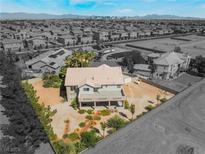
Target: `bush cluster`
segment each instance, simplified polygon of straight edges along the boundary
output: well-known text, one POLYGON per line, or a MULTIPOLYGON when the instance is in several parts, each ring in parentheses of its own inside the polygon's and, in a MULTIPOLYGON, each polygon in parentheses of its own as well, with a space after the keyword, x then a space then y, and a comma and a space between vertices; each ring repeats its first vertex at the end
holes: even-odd
POLYGON ((80 128, 85 127, 85 122, 81 122, 79 125, 79 127, 82 127, 80 128))
POLYGON ((105 116, 107 116, 111 114, 110 110, 106 109, 100 111, 100 115, 105 116))
POLYGON ((62 82, 62 81, 59 77, 58 75, 48 74, 44 74, 42 78, 43 80, 43 87, 47 88, 51 87, 55 88, 59 88, 61 86, 62 82))
POLYGON ((78 113, 83 114, 87 111, 86 110, 80 109, 78 112, 78 113))

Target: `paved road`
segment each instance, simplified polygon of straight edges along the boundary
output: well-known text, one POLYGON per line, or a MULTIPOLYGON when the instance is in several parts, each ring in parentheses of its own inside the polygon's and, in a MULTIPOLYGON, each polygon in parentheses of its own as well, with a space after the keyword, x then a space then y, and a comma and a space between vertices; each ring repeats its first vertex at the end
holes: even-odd
POLYGON ((148 113, 139 119, 135 121, 119 131, 108 137, 99 143, 93 148, 91 148, 82 154, 205 154, 205 79, 175 96, 167 102, 156 109, 148 113))

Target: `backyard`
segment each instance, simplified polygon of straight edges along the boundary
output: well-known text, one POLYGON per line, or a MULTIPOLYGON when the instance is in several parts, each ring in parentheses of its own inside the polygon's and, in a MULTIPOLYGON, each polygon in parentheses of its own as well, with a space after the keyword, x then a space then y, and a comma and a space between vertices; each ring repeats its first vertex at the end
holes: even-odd
MULTIPOLYGON (((56 114, 52 117, 52 125, 55 133, 60 140, 63 136, 63 135, 75 132, 79 133, 87 131, 93 128, 98 128, 99 134, 103 135, 103 131, 101 129, 101 122, 105 122, 109 119, 115 115, 117 115, 125 120, 129 121, 132 117, 132 113, 128 109, 120 108, 116 110, 114 109, 110 110, 108 115, 104 116, 99 114, 101 110, 107 110, 106 107, 99 107, 94 110, 91 108, 86 108, 86 110, 74 110, 72 106, 71 107, 71 102, 68 102, 58 95, 60 95, 60 88, 44 88, 43 83, 41 79, 33 79, 29 81, 37 92, 37 96, 39 97, 39 103, 43 102, 46 106, 50 106, 52 110, 57 110, 56 114), (83 123, 80 127, 80 123, 83 123)), ((149 84, 142 82, 137 83, 131 82, 123 86, 123 90, 129 104, 129 105, 134 104, 135 106, 135 112, 133 116, 135 118, 140 115, 147 111, 146 107, 150 105, 155 106, 161 103, 160 99, 164 98, 169 99, 175 95, 170 93, 162 90, 149 84)), ((106 130, 105 135, 108 135, 108 132, 106 130)))
POLYGON ((165 98, 167 100, 174 96, 174 94, 170 93, 156 87, 146 83, 142 81, 138 82, 131 82, 127 84, 124 85, 123 88, 124 93, 127 98, 127 99, 130 104, 134 104, 136 109, 135 108, 135 112, 134 116, 137 116, 147 111, 146 108, 146 106, 151 106, 149 105, 155 106, 161 104, 161 100, 165 98))
POLYGON ((37 79, 32 79, 28 81, 28 82, 32 84, 32 85, 36 91, 36 94, 39 98, 39 103, 42 104, 42 103, 46 106, 50 106, 52 110, 57 110, 56 114, 52 117, 52 122, 51 124, 55 133, 60 140, 64 135, 69 133, 76 132, 80 133, 81 132, 85 132, 89 130, 91 126, 96 128, 99 129, 101 135, 102 135, 102 131, 100 129, 100 124, 101 122, 105 122, 110 118, 116 114, 120 115, 119 113, 114 111, 114 110, 107 115, 105 116, 100 116, 99 113, 100 110, 106 110, 106 108, 105 107, 99 108, 94 113, 92 108, 88 108, 83 113, 79 113, 78 110, 74 110, 72 106, 71 107, 71 102, 68 102, 63 99, 63 97, 60 97, 60 88, 44 88, 43 85, 43 81, 39 78, 35 78, 37 79), (89 120, 89 119, 85 117, 90 115, 93 117, 97 117, 96 120, 89 120), (79 124, 83 122, 87 123, 86 124, 85 127, 79 127, 79 124), (90 110, 89 114, 86 112, 87 110, 89 111, 90 110))

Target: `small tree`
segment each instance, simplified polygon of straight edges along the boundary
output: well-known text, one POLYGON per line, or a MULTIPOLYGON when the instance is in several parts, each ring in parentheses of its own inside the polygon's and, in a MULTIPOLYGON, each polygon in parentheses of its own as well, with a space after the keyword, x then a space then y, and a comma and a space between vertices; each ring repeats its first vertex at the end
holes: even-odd
POLYGON ((135 105, 133 104, 132 103, 130 107, 130 111, 132 114, 132 119, 133 121, 133 116, 135 112, 135 105))
POLYGON ((125 102, 125 104, 124 108, 127 109, 129 109, 129 103, 126 99, 125 102))
POLYGON ((117 130, 125 126, 127 123, 124 119, 121 118, 117 115, 115 115, 115 116, 108 120, 107 122, 107 126, 110 128, 115 128, 113 129, 117 130))
POLYGON ((100 125, 101 123, 101 128, 103 131, 103 137, 105 137, 105 130, 107 126, 105 122, 101 122, 100 125))

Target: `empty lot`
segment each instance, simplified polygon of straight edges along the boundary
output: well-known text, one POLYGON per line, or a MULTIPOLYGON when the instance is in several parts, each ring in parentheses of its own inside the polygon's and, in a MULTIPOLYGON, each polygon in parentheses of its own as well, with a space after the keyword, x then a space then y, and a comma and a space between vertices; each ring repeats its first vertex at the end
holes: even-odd
POLYGON ((143 41, 139 41, 131 43, 127 43, 136 46, 152 49, 159 50, 167 52, 173 51, 175 48, 176 47, 181 47, 182 51, 189 54, 193 57, 195 57, 199 55, 205 56, 205 37, 203 36, 191 35, 186 36, 176 37, 180 39, 181 40, 176 39, 167 38, 161 39, 156 39, 143 41), (186 39, 184 40, 181 39, 186 39), (189 41, 184 41, 187 40, 189 41))

